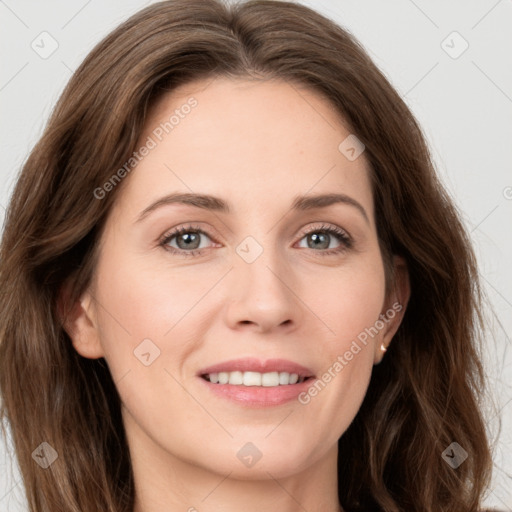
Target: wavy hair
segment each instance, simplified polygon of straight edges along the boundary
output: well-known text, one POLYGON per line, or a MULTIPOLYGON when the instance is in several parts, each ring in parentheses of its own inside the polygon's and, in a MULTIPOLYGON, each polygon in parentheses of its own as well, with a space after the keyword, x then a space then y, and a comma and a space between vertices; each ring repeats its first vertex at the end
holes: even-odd
POLYGON ((354 37, 334 22, 303 5, 285 1, 255 0, 228 5, 220 0, 170 0, 151 5, 125 21, 95 47, 72 76, 53 111, 42 136, 26 160, 9 203, 0 250, 0 390, 3 400, 0 417, 8 421, 31 512, 132 512, 134 500, 134 481, 117 390, 104 359, 89 360, 77 354, 63 326, 65 313, 87 288, 95 267, 102 228, 123 182, 99 200, 94 194, 132 155, 152 105, 164 94, 185 83, 216 76, 282 80, 309 88, 327 99, 346 125, 367 146, 364 154, 370 166, 376 225, 389 280, 391 255, 404 256, 410 273, 411 297, 403 321, 383 361, 374 368, 366 396, 353 422, 339 440, 339 500, 345 511, 426 512, 473 512, 479 510, 482 494, 490 480, 492 463, 490 444, 482 412, 482 399, 486 381, 481 361, 482 299, 474 253, 457 209, 438 179, 423 133, 407 106, 354 37), (470 455, 456 470, 446 463, 441 454, 455 440, 470 455), (59 454, 45 471, 34 461, 33 452, 45 441, 59 454), (63 288, 69 289, 69 302, 60 307, 63 288))

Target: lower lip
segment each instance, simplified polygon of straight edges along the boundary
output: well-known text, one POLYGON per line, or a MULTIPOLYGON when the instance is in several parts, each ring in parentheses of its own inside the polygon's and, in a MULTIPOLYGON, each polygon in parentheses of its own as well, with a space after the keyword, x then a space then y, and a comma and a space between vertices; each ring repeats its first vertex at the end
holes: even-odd
POLYGON ((242 405, 253 407, 267 407, 281 405, 298 398, 299 394, 307 390, 311 385, 315 378, 309 378, 301 383, 276 386, 272 387, 252 386, 248 386, 212 383, 201 377, 199 378, 208 388, 214 394, 242 405))

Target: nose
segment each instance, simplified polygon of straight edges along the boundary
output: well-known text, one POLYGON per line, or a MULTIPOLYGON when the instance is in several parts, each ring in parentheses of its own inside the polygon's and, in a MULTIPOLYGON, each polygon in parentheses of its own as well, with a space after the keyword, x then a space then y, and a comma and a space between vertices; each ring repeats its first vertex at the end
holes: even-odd
POLYGON ((294 275, 284 257, 276 247, 265 246, 262 252, 253 260, 251 259, 262 250, 253 242, 241 247, 234 257, 234 265, 229 278, 229 304, 227 313, 229 326, 233 329, 249 329, 255 332, 264 333, 277 329, 289 331, 297 327, 299 318, 302 318, 304 313, 301 309, 301 303, 296 294, 297 283, 294 275), (246 256, 252 251, 252 257, 246 256), (242 249, 249 249, 245 254, 242 249))

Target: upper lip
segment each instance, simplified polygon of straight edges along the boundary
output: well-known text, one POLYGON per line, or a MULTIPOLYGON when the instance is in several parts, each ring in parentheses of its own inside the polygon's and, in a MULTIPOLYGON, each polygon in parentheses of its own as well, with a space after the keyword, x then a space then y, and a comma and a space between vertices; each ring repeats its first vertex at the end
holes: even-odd
POLYGON ((279 372, 295 373, 300 377, 313 377, 314 373, 311 369, 289 360, 281 359, 274 359, 262 360, 255 358, 248 357, 226 361, 216 364, 200 370, 198 375, 202 375, 214 373, 238 371, 244 372, 249 371, 262 373, 279 372))

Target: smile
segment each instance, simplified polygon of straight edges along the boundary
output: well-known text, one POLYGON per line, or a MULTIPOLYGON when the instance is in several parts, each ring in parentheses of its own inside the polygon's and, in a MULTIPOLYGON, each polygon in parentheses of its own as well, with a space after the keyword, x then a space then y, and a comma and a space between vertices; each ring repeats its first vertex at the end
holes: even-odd
POLYGON ((250 357, 222 362, 202 369, 196 374, 205 385, 208 393, 212 393, 222 399, 244 407, 257 408, 281 405, 296 400, 300 393, 306 391, 315 378, 312 370, 290 360, 280 359, 262 360, 250 357))

